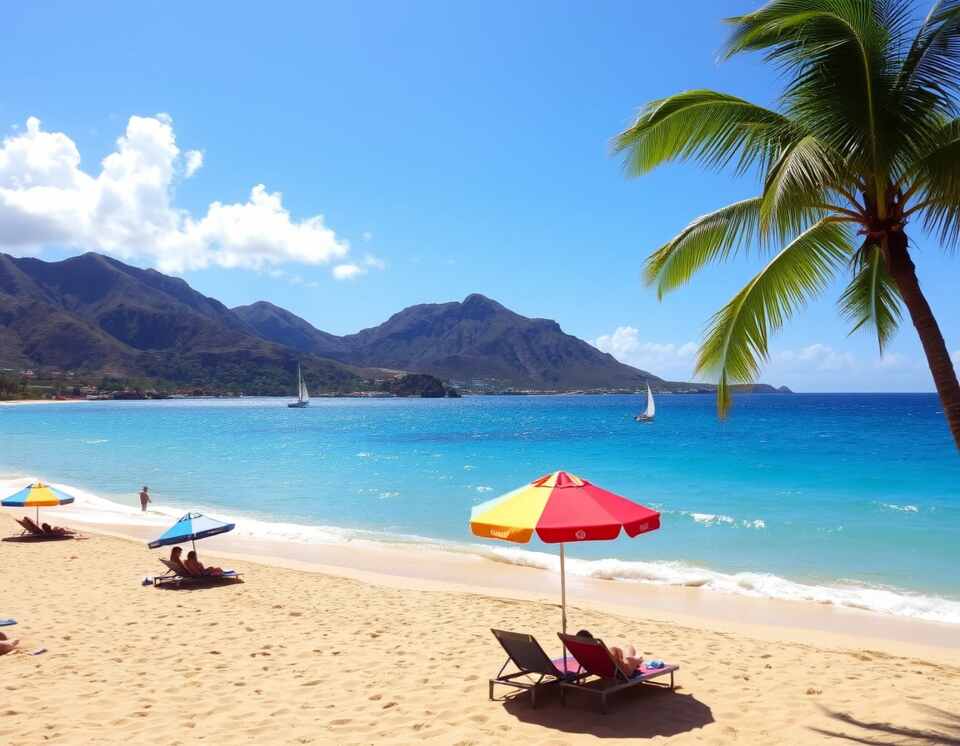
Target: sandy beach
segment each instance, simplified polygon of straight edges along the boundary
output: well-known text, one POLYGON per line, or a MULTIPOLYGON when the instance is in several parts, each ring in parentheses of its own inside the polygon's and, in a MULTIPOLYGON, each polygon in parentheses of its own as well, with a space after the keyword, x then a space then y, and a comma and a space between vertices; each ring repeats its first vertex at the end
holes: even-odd
MULTIPOLYGON (((662 607, 648 614, 642 606, 571 601, 571 623, 607 638, 634 641, 646 656, 680 664, 676 691, 644 689, 616 696, 609 715, 600 714, 592 698, 571 695, 565 709, 552 691, 534 711, 526 697, 489 702, 486 683, 504 660, 489 627, 532 632, 552 651, 559 618, 549 574, 535 570, 542 591, 486 588, 498 578, 482 572, 497 565, 480 560, 473 576, 458 570, 416 582, 396 571, 384 572, 264 557, 247 547, 258 562, 234 560, 238 547, 210 542, 204 558, 220 557, 247 576, 244 584, 198 590, 159 590, 139 584, 142 577, 158 572, 157 555, 136 541, 91 533, 83 540, 40 543, 0 542, 1 615, 19 619, 12 629, 25 651, 46 647, 44 655, 11 654, 0 658, 5 695, 0 720, 0 741, 13 744, 154 742, 159 743, 410 743, 426 739, 445 744, 531 743, 556 744, 643 739, 674 743, 818 743, 833 737, 860 743, 955 743, 960 737, 960 649, 943 645, 914 645, 878 634, 862 638, 806 625, 746 624, 731 618, 750 609, 736 606, 726 619, 686 614, 662 607)), ((903 621, 916 631, 914 643, 929 642, 931 626, 903 621)), ((17 533, 9 514, 0 523, 5 534, 17 533)), ((811 604, 787 604, 799 612, 811 604)))

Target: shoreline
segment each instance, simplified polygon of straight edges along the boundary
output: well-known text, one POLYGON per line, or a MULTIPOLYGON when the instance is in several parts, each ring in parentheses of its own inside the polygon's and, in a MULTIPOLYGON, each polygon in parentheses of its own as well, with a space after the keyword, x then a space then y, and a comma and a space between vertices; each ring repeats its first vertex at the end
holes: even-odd
MULTIPOLYGON (((839 589, 831 596, 829 586, 804 586, 776 576, 750 573, 726 576, 696 567, 679 572, 669 563, 639 563, 642 575, 623 574, 625 569, 616 563, 612 574, 607 563, 620 561, 568 559, 568 602, 633 614, 641 612, 664 618, 689 617, 693 624, 716 623, 746 624, 776 630, 811 631, 849 637, 854 635, 897 644, 912 644, 920 636, 931 648, 960 649, 960 625, 953 621, 957 600, 871 589, 839 589), (738 581, 749 590, 759 581, 771 580, 775 593, 741 590, 738 581), (722 576, 723 585, 700 582, 698 572, 722 576), (945 619, 919 617, 933 605, 945 619), (887 611, 893 604, 907 605, 903 612, 887 611), (860 595, 837 600, 837 592, 860 595), (858 606, 857 601, 870 600, 873 606, 858 606), (870 594, 888 594, 877 602, 870 594)), ((558 550, 547 545, 524 545, 524 549, 498 542, 459 542, 279 521, 271 517, 227 513, 197 505, 189 507, 238 524, 238 531, 203 542, 200 551, 238 559, 256 558, 264 564, 355 577, 382 584, 411 583, 456 589, 482 588, 488 595, 512 594, 549 603, 559 602, 558 550)), ((154 505, 145 513, 115 495, 106 498, 72 485, 53 483, 76 497, 76 504, 48 514, 48 519, 84 531, 145 543, 166 529, 189 508, 184 506, 154 505)), ((29 481, 27 475, 0 474, 0 489, 11 493, 29 481)), ((147 561, 143 574, 153 573, 152 561, 147 561)))
MULTIPOLYGON (((693 587, 629 583, 567 575, 568 616, 572 627, 578 610, 599 611, 633 619, 654 620, 770 641, 806 643, 812 635, 838 649, 854 650, 866 647, 891 655, 931 658, 960 665, 960 632, 956 625, 901 617, 805 601, 746 597, 693 587)), ((544 569, 513 564, 425 545, 404 545, 355 540, 334 544, 312 544, 225 534, 204 540, 197 548, 202 557, 213 557, 349 579, 384 588, 461 593, 539 603, 556 606, 559 626, 559 580, 556 574, 544 569)), ((163 570, 156 559, 166 553, 146 549, 145 544, 158 533, 152 526, 74 521, 65 513, 57 515, 57 523, 83 531, 143 545, 143 573, 148 576, 163 570)))
POLYGON ((18 399, 16 400, 0 400, 0 406, 16 406, 39 405, 67 404, 86 403, 90 403, 97 400, 77 399, 64 399, 60 400, 52 399, 18 399))

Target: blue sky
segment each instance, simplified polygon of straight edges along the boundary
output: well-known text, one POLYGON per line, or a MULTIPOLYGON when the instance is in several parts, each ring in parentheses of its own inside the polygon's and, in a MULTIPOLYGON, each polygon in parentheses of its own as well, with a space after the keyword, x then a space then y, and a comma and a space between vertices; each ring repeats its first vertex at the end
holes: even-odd
MULTIPOLYGON (((234 4, 192 3, 22 3, 7 9, 0 35, 5 61, 0 77, 0 124, 6 137, 8 184, 13 167, 41 172, 61 189, 35 225, 0 221, 0 248, 54 259, 87 248, 107 251, 138 265, 177 271, 199 290, 232 306, 266 298, 333 333, 347 333, 375 324, 409 304, 460 299, 472 292, 485 293, 524 315, 555 318, 563 328, 661 376, 689 378, 694 347, 707 320, 759 267, 745 260, 705 272, 661 303, 638 279, 643 257, 698 214, 754 193, 755 182, 679 164, 628 182, 607 144, 645 101, 688 88, 710 87, 771 104, 777 95, 776 75, 755 57, 716 62, 726 31, 720 18, 754 8, 756 1, 717 0, 683 3, 596 2, 420 2, 234 4), (90 191, 109 196, 95 212, 84 205, 90 191)), ((773 341, 774 357, 762 379, 804 390, 933 390, 912 327, 904 326, 882 362, 868 334, 851 337, 835 309, 839 285, 800 315, 773 341)), ((952 350, 960 350, 960 301, 955 293, 957 260, 915 231, 918 273, 952 350)))

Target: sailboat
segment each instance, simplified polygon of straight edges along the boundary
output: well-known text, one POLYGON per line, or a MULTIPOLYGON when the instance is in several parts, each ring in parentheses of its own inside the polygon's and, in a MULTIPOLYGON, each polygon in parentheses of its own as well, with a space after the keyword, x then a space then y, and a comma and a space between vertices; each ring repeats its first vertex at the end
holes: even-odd
POLYGON ((308 406, 309 402, 309 394, 305 383, 303 379, 300 364, 298 364, 298 394, 297 401, 289 403, 287 406, 291 408, 303 408, 308 406))
POLYGON ((655 415, 655 405, 653 396, 648 383, 647 386, 647 403, 645 412, 636 415, 635 420, 639 422, 653 422, 655 415))

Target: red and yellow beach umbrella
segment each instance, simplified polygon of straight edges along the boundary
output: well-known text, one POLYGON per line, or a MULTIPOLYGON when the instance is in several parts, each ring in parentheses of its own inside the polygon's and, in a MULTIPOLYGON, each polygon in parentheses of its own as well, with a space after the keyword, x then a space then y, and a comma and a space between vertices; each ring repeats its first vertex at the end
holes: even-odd
POLYGON ((37 521, 39 521, 39 508, 69 504, 74 502, 75 498, 71 495, 59 489, 38 481, 27 486, 0 502, 3 507, 16 507, 35 508, 37 512, 37 521))
POLYGON ((565 578, 564 543, 615 539, 623 532, 631 537, 660 528, 660 516, 658 512, 601 488, 575 475, 558 470, 516 490, 474 507, 470 519, 471 532, 478 536, 527 544, 535 532, 544 543, 560 543, 560 556, 563 633, 566 633, 565 578))

